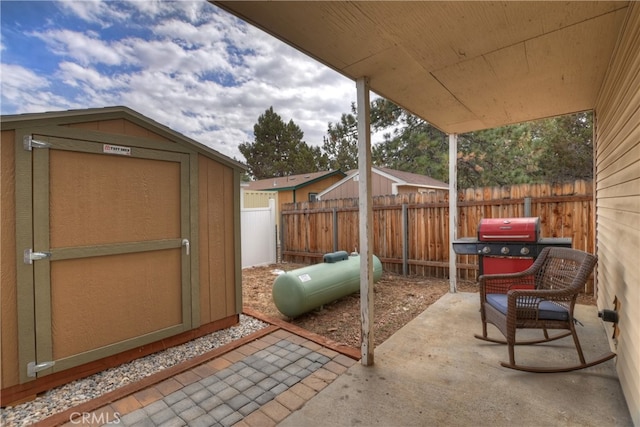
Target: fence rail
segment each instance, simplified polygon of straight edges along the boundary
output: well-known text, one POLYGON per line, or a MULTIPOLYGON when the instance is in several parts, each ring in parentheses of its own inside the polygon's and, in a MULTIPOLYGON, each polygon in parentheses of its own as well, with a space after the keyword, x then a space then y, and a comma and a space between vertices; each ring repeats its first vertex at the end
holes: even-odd
MULTIPOLYGON (((490 187, 458 191, 458 210, 457 237, 476 237, 478 224, 482 218, 524 217, 526 209, 533 216, 540 217, 541 237, 571 237, 574 248, 593 253, 594 237, 593 202, 593 188, 591 180, 560 184, 530 184, 505 187, 490 187)), ((404 274, 443 278, 449 277, 449 218, 448 191, 375 197, 373 201, 373 250, 388 271, 404 274)), ((283 261, 307 263, 317 262, 325 253, 338 250, 357 251, 358 241, 358 199, 342 199, 316 202, 303 202, 284 205, 281 214, 283 261)), ((456 263, 459 278, 474 280, 478 273, 478 261, 475 255, 458 255, 456 263)))

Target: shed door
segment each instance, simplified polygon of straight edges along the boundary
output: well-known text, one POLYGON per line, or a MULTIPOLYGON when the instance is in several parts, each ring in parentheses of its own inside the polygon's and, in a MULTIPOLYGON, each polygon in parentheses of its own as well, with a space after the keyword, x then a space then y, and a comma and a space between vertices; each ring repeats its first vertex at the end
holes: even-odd
POLYGON ((188 256, 189 220, 189 154, 33 135, 50 142, 49 149, 33 149, 33 251, 51 255, 34 262, 36 347, 37 363, 55 361, 54 368, 39 371, 38 376, 66 369, 170 336, 189 329, 191 320, 190 275, 188 256))

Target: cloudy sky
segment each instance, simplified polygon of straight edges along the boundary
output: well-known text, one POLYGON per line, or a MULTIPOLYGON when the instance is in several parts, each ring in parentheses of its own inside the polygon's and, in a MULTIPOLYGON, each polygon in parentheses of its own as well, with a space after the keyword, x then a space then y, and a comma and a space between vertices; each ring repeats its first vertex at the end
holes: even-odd
POLYGON ((9 1, 1 0, 1 114, 13 114, 124 105, 231 157, 244 161, 237 148, 239 143, 253 141, 253 126, 262 113, 271 106, 286 121, 292 120, 304 131, 304 140, 311 145, 321 145, 329 122, 338 122, 341 114, 350 112, 350 104, 356 100, 355 83, 205 1, 89 1, 85 0, 37 1, 9 1))

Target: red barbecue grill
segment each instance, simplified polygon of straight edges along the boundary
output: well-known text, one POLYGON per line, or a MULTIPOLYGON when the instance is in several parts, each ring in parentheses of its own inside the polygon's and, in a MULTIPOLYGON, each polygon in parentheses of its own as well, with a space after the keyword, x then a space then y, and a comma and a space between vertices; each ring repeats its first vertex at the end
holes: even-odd
POLYGON ((469 255, 478 255, 479 269, 479 275, 488 274, 511 273, 522 271, 529 267, 545 246, 572 247, 571 238, 540 238, 540 221, 538 217, 526 217, 524 218, 500 218, 482 219, 478 227, 478 238, 462 238, 453 242, 453 247, 456 254, 469 255))

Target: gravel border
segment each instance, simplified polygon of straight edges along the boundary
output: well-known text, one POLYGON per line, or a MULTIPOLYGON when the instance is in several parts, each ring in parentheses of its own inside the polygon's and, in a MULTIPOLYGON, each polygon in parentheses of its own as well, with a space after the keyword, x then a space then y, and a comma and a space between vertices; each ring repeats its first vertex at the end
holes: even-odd
POLYGON ((210 334, 188 342, 141 358, 69 383, 48 391, 31 401, 14 406, 8 406, 0 411, 0 425, 8 427, 29 425, 129 384, 170 367, 234 341, 255 332, 268 326, 268 324, 252 317, 241 314, 239 324, 210 334))

